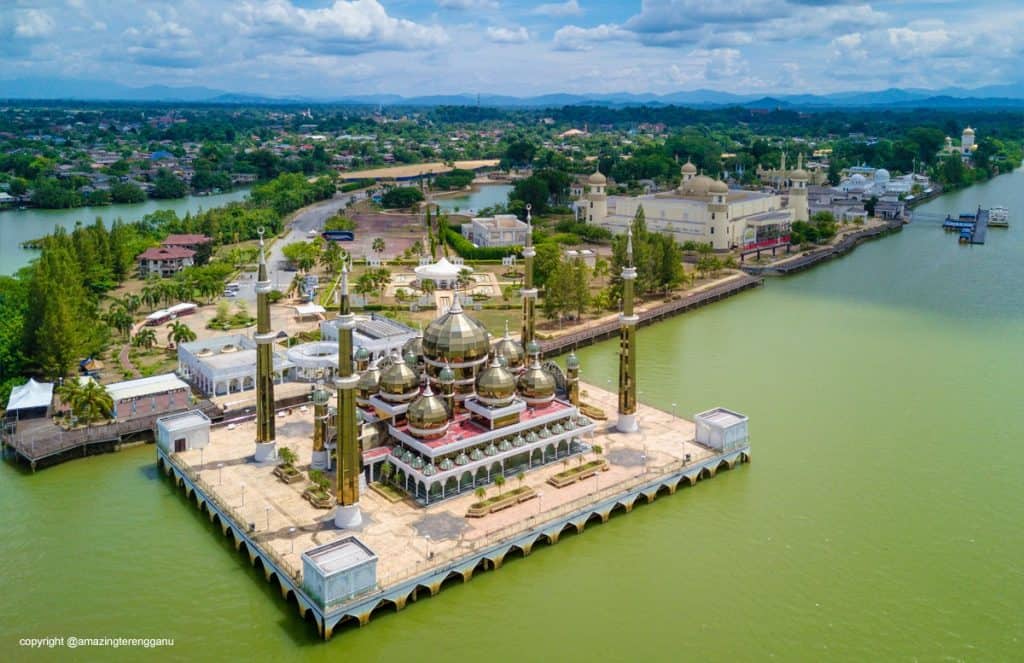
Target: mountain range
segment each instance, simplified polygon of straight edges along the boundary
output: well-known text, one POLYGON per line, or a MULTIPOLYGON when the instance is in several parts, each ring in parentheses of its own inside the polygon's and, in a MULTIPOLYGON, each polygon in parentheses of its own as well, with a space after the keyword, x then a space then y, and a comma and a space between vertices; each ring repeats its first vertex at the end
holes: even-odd
POLYGON ((349 104, 401 106, 478 105, 492 107, 557 107, 569 105, 648 106, 681 105, 696 107, 742 106, 753 108, 773 108, 812 109, 866 107, 912 108, 919 107, 1024 107, 1024 83, 988 86, 971 89, 956 87, 933 90, 913 88, 892 88, 875 91, 852 91, 825 94, 748 95, 705 89, 682 91, 665 94, 600 93, 590 94, 557 93, 526 97, 495 95, 456 94, 406 97, 394 94, 299 96, 278 97, 265 95, 231 92, 201 86, 179 87, 160 85, 133 87, 110 81, 48 78, 20 78, 0 81, 0 99, 11 99, 211 103, 220 104, 349 104))

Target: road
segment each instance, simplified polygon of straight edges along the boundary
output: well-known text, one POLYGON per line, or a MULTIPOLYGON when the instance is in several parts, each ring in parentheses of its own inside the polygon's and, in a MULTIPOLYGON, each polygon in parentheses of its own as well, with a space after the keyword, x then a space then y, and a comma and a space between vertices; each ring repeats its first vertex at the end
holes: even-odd
MULTIPOLYGON (((269 250, 267 259, 268 275, 274 289, 283 290, 287 288, 296 274, 294 270, 288 269, 288 263, 283 256, 283 247, 293 242, 308 241, 310 231, 321 231, 328 219, 351 202, 357 202, 367 197, 365 190, 348 193, 338 193, 330 199, 316 203, 297 212, 288 224, 285 234, 274 241, 269 250)), ((255 273, 247 273, 239 276, 239 292, 235 300, 243 300, 250 304, 255 304, 255 273)), ((358 254, 358 246, 347 247, 358 254)))

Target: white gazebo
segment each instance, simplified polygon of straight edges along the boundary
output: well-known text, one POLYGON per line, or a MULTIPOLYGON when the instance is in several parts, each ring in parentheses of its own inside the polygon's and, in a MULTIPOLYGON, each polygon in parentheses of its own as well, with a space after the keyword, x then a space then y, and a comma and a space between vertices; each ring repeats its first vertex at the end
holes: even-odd
POLYGON ((474 271, 470 267, 463 265, 457 265, 450 262, 446 257, 442 257, 441 259, 433 263, 419 266, 414 269, 418 282, 421 283, 426 280, 433 281, 438 289, 450 289, 455 286, 459 275, 462 270, 474 271))

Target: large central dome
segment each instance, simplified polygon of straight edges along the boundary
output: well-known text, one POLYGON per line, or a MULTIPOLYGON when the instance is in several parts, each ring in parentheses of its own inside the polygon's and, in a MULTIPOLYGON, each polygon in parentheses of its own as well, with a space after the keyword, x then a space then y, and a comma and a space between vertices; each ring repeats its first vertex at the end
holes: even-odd
POLYGON ((424 355, 427 359, 440 363, 449 362, 453 364, 472 362, 486 358, 490 349, 490 341, 489 334, 485 327, 464 312, 457 296, 454 303, 447 313, 430 323, 424 332, 422 345, 424 355))

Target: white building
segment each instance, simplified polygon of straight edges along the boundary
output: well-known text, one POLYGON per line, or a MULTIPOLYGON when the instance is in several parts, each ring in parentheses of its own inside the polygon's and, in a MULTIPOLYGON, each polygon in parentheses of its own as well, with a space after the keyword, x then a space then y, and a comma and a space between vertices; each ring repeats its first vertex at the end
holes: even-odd
POLYGON ((461 226, 463 236, 478 247, 502 247, 521 246, 525 245, 529 226, 512 214, 499 214, 492 217, 475 217, 461 226))
MULTIPOLYGON (((642 206, 648 231, 668 234, 678 242, 710 243, 717 250, 770 245, 788 237, 793 220, 806 219, 806 187, 801 185, 803 210, 799 217, 794 206, 784 206, 782 196, 763 192, 735 189, 730 190, 726 183, 698 174, 695 166, 688 161, 682 168, 682 182, 676 190, 638 196, 606 196, 606 179, 598 172, 590 177, 590 189, 583 201, 577 201, 577 215, 588 222, 622 234, 642 206)), ((790 199, 796 197, 791 190, 790 199)), ((806 178, 799 184, 806 185, 806 178)))
MULTIPOLYGON (((178 344, 178 373, 205 396, 217 396, 255 389, 256 373, 256 343, 245 334, 233 334, 178 344)), ((289 362, 285 354, 275 350, 273 356, 274 380, 279 383, 292 379, 295 366, 289 362)))
POLYGON ((208 417, 200 410, 192 410, 157 419, 156 444, 167 453, 177 453, 193 449, 205 448, 209 443, 209 436, 211 423, 208 417))
MULTIPOLYGON (((422 334, 420 332, 390 318, 372 313, 368 316, 356 315, 356 328, 353 333, 353 351, 358 354, 360 347, 370 354, 367 360, 378 359, 388 356, 393 350, 401 354, 406 343, 422 334)), ((334 365, 336 369, 336 348, 339 335, 337 318, 320 322, 321 342, 330 342, 335 346, 334 365)))
POLYGON ((445 257, 441 257, 437 262, 422 264, 414 268, 417 282, 432 281, 437 289, 447 289, 454 288, 462 270, 474 271, 470 267, 460 264, 454 264, 445 257))

